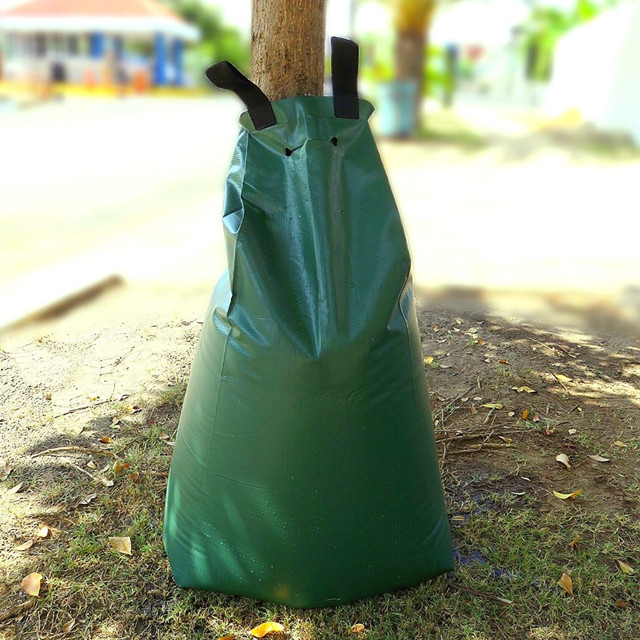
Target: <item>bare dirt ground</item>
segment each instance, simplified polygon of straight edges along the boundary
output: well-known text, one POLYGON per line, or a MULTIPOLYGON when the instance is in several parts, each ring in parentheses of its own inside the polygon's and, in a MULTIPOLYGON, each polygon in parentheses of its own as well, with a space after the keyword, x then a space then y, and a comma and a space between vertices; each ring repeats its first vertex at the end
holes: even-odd
MULTIPOLYGON (((546 510, 565 510, 568 504, 552 495, 582 490, 578 508, 611 517, 623 515, 638 519, 640 490, 640 342, 632 327, 615 323, 606 313, 587 313, 584 308, 564 308, 564 315, 556 314, 557 324, 539 323, 495 311, 492 301, 483 297, 431 297, 420 300, 419 319, 443 476, 454 533, 474 513, 504 508, 496 500, 506 500, 512 507, 532 498, 546 510), (560 453, 567 454, 570 469, 555 460, 560 453)), ((193 294, 174 318, 159 320, 153 311, 127 317, 126 310, 141 293, 125 288, 111 292, 65 320, 36 324, 2 335, 0 353, 0 463, 2 506, 0 510, 0 638, 3 624, 8 638, 55 637, 42 619, 22 635, 23 607, 26 602, 18 578, 37 569, 51 542, 33 537, 44 522, 55 528, 56 538, 76 524, 76 513, 86 491, 87 472, 94 478, 93 493, 108 492, 109 467, 99 468, 105 458, 89 458, 70 449, 60 455, 35 455, 59 446, 107 450, 127 426, 162 431, 170 442, 177 427, 180 403, 201 328, 202 291, 193 294), (29 539, 37 539, 34 547, 22 551, 15 548, 29 539), (106 309, 97 323, 96 304, 106 309)), ((155 472, 156 491, 162 492, 166 470, 155 472)), ((153 532, 160 537, 161 514, 154 515, 153 532)), ((464 563, 478 559, 458 551, 458 561, 464 563)), ((640 540, 629 540, 630 548, 640 548, 640 540)), ((633 596, 621 594, 635 606, 633 596)))

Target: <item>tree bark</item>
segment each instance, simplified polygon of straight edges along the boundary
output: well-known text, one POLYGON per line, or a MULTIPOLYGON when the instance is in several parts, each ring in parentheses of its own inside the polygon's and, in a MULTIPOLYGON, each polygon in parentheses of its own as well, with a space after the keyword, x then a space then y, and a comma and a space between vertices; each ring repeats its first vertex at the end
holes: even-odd
POLYGON ((416 91, 414 110, 414 122, 419 125, 425 84, 426 48, 426 32, 398 32, 395 47, 396 73, 396 79, 401 81, 410 80, 416 83, 416 91))
POLYGON ((436 8, 437 0, 394 0, 394 7, 395 11, 394 20, 396 31, 395 59, 396 80, 410 80, 415 82, 417 88, 414 105, 414 122, 416 127, 420 124, 422 112, 422 102, 425 85, 425 73, 428 39, 427 35, 431 20, 436 8))
POLYGON ((271 100, 275 100, 298 95, 322 95, 324 82, 325 0, 252 0, 252 45, 251 78, 271 100))

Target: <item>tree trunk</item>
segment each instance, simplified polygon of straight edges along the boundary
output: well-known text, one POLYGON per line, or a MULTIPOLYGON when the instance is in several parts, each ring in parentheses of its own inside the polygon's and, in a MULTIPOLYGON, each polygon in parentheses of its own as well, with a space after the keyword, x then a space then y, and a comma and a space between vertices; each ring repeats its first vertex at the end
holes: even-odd
POLYGON ((322 95, 324 80, 325 4, 326 0, 252 0, 252 45, 251 78, 265 93, 272 100, 301 95, 322 95))
POLYGON ((422 104, 425 85, 426 47, 426 32, 415 32, 405 31, 398 32, 395 47, 396 73, 396 79, 402 81, 409 80, 415 82, 416 90, 414 105, 414 123, 419 126, 421 119, 422 104))

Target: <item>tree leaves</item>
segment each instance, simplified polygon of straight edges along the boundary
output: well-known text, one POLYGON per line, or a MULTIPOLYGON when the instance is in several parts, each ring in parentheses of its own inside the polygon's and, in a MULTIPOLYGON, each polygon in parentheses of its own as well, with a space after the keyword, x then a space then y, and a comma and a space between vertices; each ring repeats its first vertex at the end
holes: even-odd
POLYGON ((356 634, 363 633, 365 630, 365 625, 361 623, 356 623, 351 626, 350 631, 351 634, 356 634))
POLYGON ((564 465, 568 470, 572 468, 571 467, 568 456, 563 453, 559 453, 561 454, 557 454, 555 460, 560 463, 564 465))

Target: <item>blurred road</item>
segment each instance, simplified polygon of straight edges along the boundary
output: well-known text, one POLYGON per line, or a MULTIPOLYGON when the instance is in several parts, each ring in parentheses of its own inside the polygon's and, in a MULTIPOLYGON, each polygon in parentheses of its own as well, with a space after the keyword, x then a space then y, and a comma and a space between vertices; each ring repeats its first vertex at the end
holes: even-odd
MULTIPOLYGON (((0 287, 5 311, 31 305, 37 288, 55 298, 68 289, 107 275, 119 275, 132 282, 213 283, 225 264, 220 220, 223 184, 235 140, 240 105, 234 98, 188 100, 129 99, 120 101, 77 100, 18 111, 0 111, 0 134, 4 159, 0 176, 0 287)), ((478 105, 460 108, 461 118, 491 143, 474 150, 452 143, 384 141, 380 147, 403 215, 413 255, 415 281, 422 286, 460 285, 493 289, 612 291, 640 282, 640 262, 637 257, 638 207, 632 190, 640 173, 640 162, 586 158, 540 142, 522 122, 478 105)))

